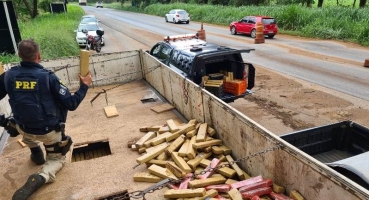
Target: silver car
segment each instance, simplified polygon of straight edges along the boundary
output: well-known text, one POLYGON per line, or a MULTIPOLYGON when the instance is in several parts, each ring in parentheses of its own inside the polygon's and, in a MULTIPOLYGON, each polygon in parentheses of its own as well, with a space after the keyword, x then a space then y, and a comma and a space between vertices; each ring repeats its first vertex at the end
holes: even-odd
POLYGON ((165 21, 168 22, 179 23, 186 22, 184 23, 189 24, 190 20, 190 15, 186 10, 180 9, 172 9, 174 10, 170 10, 165 16, 165 21))
POLYGON ((89 23, 93 24, 97 24, 98 25, 100 21, 101 20, 99 20, 93 15, 84 15, 81 19, 80 24, 89 24, 89 23))
MULTIPOLYGON (((81 24, 79 25, 77 30, 73 31, 76 32, 76 40, 79 46, 84 46, 86 45, 86 41, 87 37, 85 33, 82 32, 83 29, 86 29, 87 30, 89 35, 93 35, 94 37, 98 37, 97 33, 96 32, 97 30, 101 30, 101 29, 97 24, 90 23, 88 24, 81 24)), ((101 45, 105 45, 104 38, 104 36, 102 36, 102 40, 101 45)))

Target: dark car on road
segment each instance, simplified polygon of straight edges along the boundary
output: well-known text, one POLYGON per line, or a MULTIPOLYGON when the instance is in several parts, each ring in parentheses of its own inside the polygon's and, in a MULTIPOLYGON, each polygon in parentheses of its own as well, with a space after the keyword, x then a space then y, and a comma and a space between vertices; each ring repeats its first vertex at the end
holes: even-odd
POLYGON ((244 83, 242 89, 235 88, 236 93, 229 93, 225 91, 216 95, 225 102, 233 102, 235 99, 243 97, 247 94, 250 94, 254 85, 255 73, 255 67, 250 63, 244 63, 241 53, 249 53, 252 49, 242 49, 240 50, 214 44, 208 43, 206 41, 198 39, 195 34, 189 34, 187 35, 167 36, 163 41, 159 42, 151 48, 149 53, 163 63, 170 67, 175 71, 199 85, 203 84, 204 78, 205 77, 216 80, 221 83, 224 79, 224 85, 226 85, 225 75, 231 73, 234 81, 238 80, 244 83))
POLYGON ((263 34, 267 36, 269 37, 267 38, 273 38, 278 32, 278 26, 276 22, 275 18, 267 16, 247 16, 238 21, 232 22, 230 25, 230 30, 231 34, 235 35, 238 34, 245 34, 249 35, 253 38, 257 37, 256 36, 256 26, 257 22, 261 22, 263 25, 263 34))

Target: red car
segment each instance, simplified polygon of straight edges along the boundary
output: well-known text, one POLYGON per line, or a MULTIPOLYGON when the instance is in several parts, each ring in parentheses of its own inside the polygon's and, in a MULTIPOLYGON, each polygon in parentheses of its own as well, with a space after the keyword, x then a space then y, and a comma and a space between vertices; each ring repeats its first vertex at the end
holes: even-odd
POLYGON ((231 22, 230 27, 231 34, 235 35, 238 34, 246 34, 251 35, 252 39, 256 37, 256 23, 258 22, 262 22, 264 27, 264 35, 266 35, 270 38, 273 38, 278 32, 278 27, 274 18, 273 17, 265 16, 247 16, 236 22, 231 22))

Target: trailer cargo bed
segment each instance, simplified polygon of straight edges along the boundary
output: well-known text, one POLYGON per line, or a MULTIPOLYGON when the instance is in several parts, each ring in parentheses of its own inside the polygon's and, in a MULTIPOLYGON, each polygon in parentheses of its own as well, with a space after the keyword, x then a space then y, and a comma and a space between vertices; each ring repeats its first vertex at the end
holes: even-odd
MULTIPOLYGON (((136 158, 140 156, 137 151, 133 151, 127 147, 127 142, 140 138, 146 133, 138 131, 141 126, 161 125, 169 119, 173 119, 181 122, 182 118, 178 117, 175 110, 164 112, 157 114, 149 108, 165 103, 160 98, 155 102, 143 103, 139 100, 146 98, 159 98, 144 80, 140 80, 125 84, 107 92, 107 98, 109 105, 115 105, 120 116, 106 118, 103 108, 107 106, 104 94, 100 95, 91 105, 90 100, 99 92, 117 85, 109 85, 101 87, 90 88, 84 100, 77 110, 69 113, 66 125, 66 133, 72 136, 74 144, 92 143, 96 141, 107 141, 111 151, 111 155, 75 162, 71 161, 71 153, 67 153, 67 163, 63 169, 58 173, 56 182, 44 186, 33 195, 31 199, 44 200, 89 199, 93 199, 126 190, 130 192, 151 186, 151 183, 133 182, 133 174, 137 172, 147 172, 146 165, 141 165, 133 170, 133 166, 137 165, 136 158)), ((29 158, 30 152, 27 147, 22 147, 17 141, 21 136, 14 138, 9 138, 7 145, 0 157, 0 161, 1 165, 0 172, 4 176, 0 176, 0 181, 1 185, 0 192, 1 199, 10 199, 15 190, 23 185, 29 175, 37 172, 41 167, 33 164, 29 158)), ((146 195, 147 199, 162 199, 165 189, 146 195)))
MULTIPOLYGON (((167 66, 160 63, 151 56, 141 50, 94 55, 90 56, 90 70, 96 80, 94 85, 99 87, 89 90, 85 100, 76 111, 69 113, 66 130, 73 138, 75 146, 73 152, 77 152, 77 148, 87 148, 90 156, 90 146, 99 147, 103 154, 96 158, 94 151, 92 159, 75 155, 74 162, 69 152, 67 156, 68 161, 64 169, 58 173, 57 181, 42 188, 29 199, 61 199, 93 199, 127 190, 131 192, 144 189, 153 185, 149 183, 133 182, 133 175, 137 172, 143 172, 147 170, 146 166, 133 167, 137 164, 138 152, 133 152, 127 146, 127 141, 140 138, 145 134, 138 132, 141 126, 161 125, 169 119, 185 122, 175 114, 177 111, 188 120, 195 119, 199 122, 204 122, 217 131, 213 138, 219 138, 224 144, 232 150, 232 156, 236 159, 245 159, 238 166, 251 176, 261 175, 271 179, 277 184, 285 187, 287 194, 293 190, 297 190, 307 199, 369 199, 369 191, 356 183, 310 156, 263 127, 196 84, 177 73, 167 66), (161 102, 142 103, 142 99, 152 98, 153 92, 145 81, 169 102, 176 110, 158 114, 149 109, 153 106, 161 102), (115 117, 107 118, 103 110, 107 105, 116 107, 119 115, 115 117), (107 97, 103 92, 91 105, 90 100, 103 89, 107 92, 107 97)), ((30 153, 28 149, 21 147, 16 138, 10 138, 0 158, 1 166, 0 170, 1 198, 10 199, 12 195, 26 180, 29 175, 36 172, 40 167, 32 164, 29 158, 30 153)), ((75 90, 79 84, 78 76, 80 61, 77 57, 42 62, 43 66, 54 71, 58 76, 70 89, 75 90)), ((146 195, 146 199, 165 199, 163 193, 168 189, 164 188, 146 195)), ((1 102, 0 107, 2 111, 9 115, 9 108, 6 97, 1 102)), ((5 65, 5 71, 12 66, 5 65)))

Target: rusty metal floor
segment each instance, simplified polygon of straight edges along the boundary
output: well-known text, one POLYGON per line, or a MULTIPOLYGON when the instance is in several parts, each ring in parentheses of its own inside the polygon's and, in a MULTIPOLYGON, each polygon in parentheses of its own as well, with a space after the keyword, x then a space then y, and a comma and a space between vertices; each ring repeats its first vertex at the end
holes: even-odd
MULTIPOLYGON (((159 99, 155 102, 142 103, 140 99, 157 97, 145 81, 141 80, 125 84, 107 92, 107 98, 109 105, 115 105, 120 116, 107 118, 104 112, 104 107, 107 106, 104 94, 100 95, 91 106, 90 101, 97 93, 112 86, 97 87, 89 90, 87 96, 76 111, 69 112, 67 121, 66 130, 67 134, 71 136, 75 144, 97 141, 107 141, 111 151, 111 155, 106 155, 96 158, 75 162, 71 162, 71 153, 66 154, 68 161, 63 169, 58 173, 56 182, 44 186, 29 198, 32 200, 64 200, 69 199, 73 200, 78 199, 89 200, 127 190, 131 192, 138 190, 142 190, 152 185, 149 183, 133 182, 133 173, 147 171, 146 166, 142 165, 134 169, 133 168, 137 163, 135 159, 141 155, 137 152, 127 148, 127 142, 131 140, 141 138, 145 133, 139 132, 139 128, 143 126, 158 125, 162 125, 169 119, 174 119, 180 122, 184 120, 174 111, 169 111, 158 114, 149 109, 164 102, 159 99)), ((29 158, 30 152, 27 147, 23 148, 17 141, 21 136, 14 138, 9 138, 0 157, 1 166, 0 171, 2 175, 0 178, 0 195, 2 200, 10 199, 15 191, 24 184, 29 175, 37 172, 41 168, 31 163, 29 158)), ((148 199, 166 199, 163 197, 164 189, 145 196, 148 199)))

